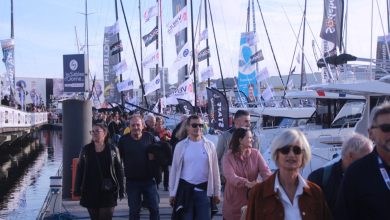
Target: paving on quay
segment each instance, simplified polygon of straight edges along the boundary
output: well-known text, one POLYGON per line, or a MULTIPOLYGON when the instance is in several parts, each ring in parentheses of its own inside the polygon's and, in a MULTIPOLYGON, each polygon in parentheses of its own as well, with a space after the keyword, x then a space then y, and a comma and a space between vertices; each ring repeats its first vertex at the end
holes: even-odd
MULTIPOLYGON (((75 216, 76 219, 89 219, 88 213, 86 208, 80 206, 78 201, 63 201, 63 211, 75 216)), ((158 191, 160 196, 160 205, 159 203, 160 219, 164 220, 172 219, 171 218, 172 209, 169 204, 169 196, 168 192, 164 191, 160 188, 158 191)), ((127 203, 127 198, 118 201, 118 206, 116 206, 113 219, 121 220, 128 219, 128 213, 129 209, 127 203)), ((222 220, 222 201, 218 206, 219 212, 215 215, 213 219, 218 220, 222 220)), ((141 212, 141 219, 149 219, 149 213, 147 209, 143 209, 141 212)))

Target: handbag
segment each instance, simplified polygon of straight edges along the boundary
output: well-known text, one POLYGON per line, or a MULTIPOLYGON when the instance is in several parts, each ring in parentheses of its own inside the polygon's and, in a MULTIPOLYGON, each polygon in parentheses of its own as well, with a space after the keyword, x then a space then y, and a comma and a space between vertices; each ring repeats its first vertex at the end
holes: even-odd
POLYGON ((115 191, 115 187, 116 188, 111 178, 103 178, 101 167, 101 165, 99 159, 95 152, 95 157, 98 164, 98 169, 97 167, 101 180, 101 185, 100 190, 103 192, 111 192, 115 191))

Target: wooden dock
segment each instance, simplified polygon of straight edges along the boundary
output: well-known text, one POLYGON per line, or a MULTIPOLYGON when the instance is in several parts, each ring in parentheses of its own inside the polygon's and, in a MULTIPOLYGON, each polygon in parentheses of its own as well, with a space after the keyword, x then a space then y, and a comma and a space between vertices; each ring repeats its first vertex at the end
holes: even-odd
MULTIPOLYGON (((69 214, 74 216, 78 219, 88 219, 89 216, 86 208, 80 206, 78 201, 63 201, 63 211, 69 214)), ((160 186, 160 190, 158 190, 160 197, 159 212, 160 210, 160 220, 166 220, 171 219, 172 209, 169 204, 169 195, 167 191, 163 191, 160 186)), ((118 220, 123 220, 128 219, 129 209, 127 203, 127 198, 126 198, 118 202, 118 206, 116 206, 113 219, 118 220)), ((215 215, 213 219, 218 220, 222 220, 222 201, 218 206, 219 212, 215 215)), ((149 219, 149 213, 147 209, 142 209, 141 214, 141 219, 149 219)))

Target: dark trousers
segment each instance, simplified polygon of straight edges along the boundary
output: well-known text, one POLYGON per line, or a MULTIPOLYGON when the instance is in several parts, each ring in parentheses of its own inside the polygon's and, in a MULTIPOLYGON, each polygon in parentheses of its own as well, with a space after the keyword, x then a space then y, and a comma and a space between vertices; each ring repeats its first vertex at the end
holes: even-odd
POLYGON ((169 182, 169 168, 168 166, 164 166, 163 168, 162 166, 163 178, 163 183, 164 187, 168 188, 169 182))
POLYGON ((150 213, 150 220, 160 220, 159 213, 159 195, 157 191, 156 183, 152 180, 144 181, 134 181, 128 180, 126 184, 127 184, 127 191, 129 211, 129 220, 140 220, 141 200, 141 194, 143 198, 150 213))
POLYGON ((211 219, 211 206, 210 208, 211 203, 210 199, 207 195, 207 191, 198 191, 194 190, 193 193, 193 198, 188 205, 188 209, 184 211, 182 218, 182 220, 195 220, 193 219, 200 220, 207 220, 211 219))

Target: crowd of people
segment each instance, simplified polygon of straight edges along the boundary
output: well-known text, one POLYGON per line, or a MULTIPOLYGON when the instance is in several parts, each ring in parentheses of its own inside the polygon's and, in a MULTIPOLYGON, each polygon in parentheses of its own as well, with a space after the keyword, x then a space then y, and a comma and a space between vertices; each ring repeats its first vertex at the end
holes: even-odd
POLYGON ((144 116, 136 114, 130 116, 98 114, 94 115, 94 123, 91 143, 82 148, 80 155, 76 178, 75 195, 81 195, 80 204, 88 209, 91 219, 111 219, 118 199, 122 199, 127 196, 130 220, 140 219, 141 207, 149 209, 150 219, 160 219, 158 186, 162 181, 164 190, 169 191, 169 203, 173 207, 172 219, 194 219, 205 220, 210 219, 218 212, 217 205, 223 199, 222 214, 225 220, 246 219, 250 220, 263 219, 390 219, 390 212, 386 209, 390 203, 390 103, 383 103, 372 110, 368 128, 369 138, 355 133, 344 141, 342 148, 341 159, 332 164, 313 171, 307 179, 301 175, 301 170, 311 161, 311 148, 305 134, 298 129, 284 129, 273 141, 270 147, 272 158, 278 168, 272 172, 259 150, 259 142, 250 131, 250 114, 245 110, 239 110, 234 114, 234 126, 219 136, 217 147, 205 137, 203 129, 206 124, 199 115, 184 116, 173 132, 164 127, 164 118, 149 114, 144 116))

